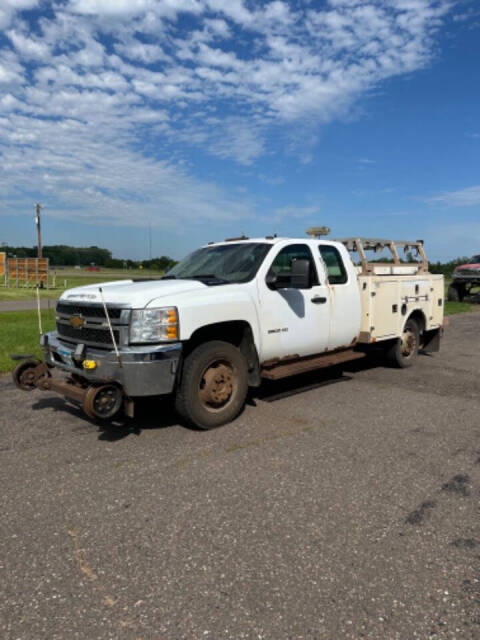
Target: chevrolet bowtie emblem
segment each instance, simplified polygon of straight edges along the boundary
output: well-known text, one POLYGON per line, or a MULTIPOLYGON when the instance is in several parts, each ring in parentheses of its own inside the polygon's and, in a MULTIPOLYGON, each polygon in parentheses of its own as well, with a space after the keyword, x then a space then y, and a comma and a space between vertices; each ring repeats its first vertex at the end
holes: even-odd
POLYGON ((83 327, 84 323, 84 319, 83 317, 79 315, 74 315, 76 316, 72 316, 69 320, 70 325, 75 329, 80 329, 83 327))

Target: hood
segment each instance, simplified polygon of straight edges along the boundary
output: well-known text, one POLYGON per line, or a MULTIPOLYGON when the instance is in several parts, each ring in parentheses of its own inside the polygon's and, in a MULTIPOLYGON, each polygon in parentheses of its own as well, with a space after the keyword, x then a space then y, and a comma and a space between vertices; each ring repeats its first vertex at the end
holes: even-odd
POLYGON ((456 267, 454 271, 463 270, 480 270, 480 263, 468 263, 466 264, 460 265, 456 267))
POLYGON ((107 282, 84 286, 66 290, 59 300, 73 302, 101 302, 101 298, 99 288, 102 288, 104 298, 107 303, 125 304, 134 308, 143 308, 153 299, 168 297, 172 300, 166 300, 165 304, 175 304, 174 297, 178 294, 205 289, 209 287, 198 280, 153 280, 137 282, 130 280, 123 280, 114 282, 107 282))

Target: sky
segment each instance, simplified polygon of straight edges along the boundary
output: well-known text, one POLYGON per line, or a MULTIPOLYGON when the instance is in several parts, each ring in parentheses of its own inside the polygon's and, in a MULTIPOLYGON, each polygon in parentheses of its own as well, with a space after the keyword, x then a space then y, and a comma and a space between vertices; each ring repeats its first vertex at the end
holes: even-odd
POLYGON ((443 260, 480 252, 480 0, 0 0, 0 244, 35 245, 34 203, 42 203, 43 244, 97 245, 109 248, 115 256, 136 259, 149 258, 149 236, 153 254, 179 258, 204 243, 244 234, 253 237, 276 233, 283 236, 303 237, 308 226, 329 225, 332 237, 367 236, 412 240, 423 238, 429 258, 443 260))

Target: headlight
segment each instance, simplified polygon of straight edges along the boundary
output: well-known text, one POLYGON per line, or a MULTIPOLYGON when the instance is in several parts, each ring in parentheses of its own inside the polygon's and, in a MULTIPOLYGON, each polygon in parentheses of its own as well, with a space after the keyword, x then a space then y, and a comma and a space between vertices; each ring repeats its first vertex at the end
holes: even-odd
POLYGON ((178 322, 178 312, 176 307, 164 307, 162 308, 157 308, 138 310, 132 310, 130 329, 130 343, 153 343, 178 340, 179 331, 178 322))

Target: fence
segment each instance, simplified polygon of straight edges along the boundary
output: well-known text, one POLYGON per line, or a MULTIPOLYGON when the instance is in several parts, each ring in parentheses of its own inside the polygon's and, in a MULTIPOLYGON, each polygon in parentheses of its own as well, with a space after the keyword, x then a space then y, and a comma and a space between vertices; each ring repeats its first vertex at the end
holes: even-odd
POLYGON ((48 258, 9 258, 7 262, 8 268, 8 280, 10 286, 27 286, 31 285, 44 284, 48 286, 48 282, 49 262, 48 258))

